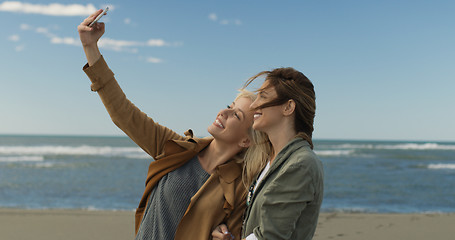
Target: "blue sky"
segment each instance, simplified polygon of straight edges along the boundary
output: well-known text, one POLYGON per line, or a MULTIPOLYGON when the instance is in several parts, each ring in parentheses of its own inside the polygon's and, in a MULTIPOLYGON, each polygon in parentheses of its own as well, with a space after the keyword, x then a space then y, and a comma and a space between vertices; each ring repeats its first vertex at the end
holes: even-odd
POLYGON ((238 88, 250 77, 260 71, 289 66, 300 70, 312 80, 316 88, 317 104, 314 139, 356 139, 448 141, 455 140, 455 6, 455 1, 341 1, 337 0, 319 1, 218 0, 192 1, 39 1, 0 1, 0 21, 2 25, 0 36, 0 134, 30 134, 123 135, 111 121, 96 93, 90 92, 90 82, 81 69, 86 60, 78 39, 77 25, 94 10, 110 5, 111 11, 101 20, 106 22, 106 32, 100 44, 102 52, 128 97, 141 109, 160 123, 181 133, 191 127, 198 136, 207 136, 206 129, 213 121, 218 111, 232 101, 238 88))

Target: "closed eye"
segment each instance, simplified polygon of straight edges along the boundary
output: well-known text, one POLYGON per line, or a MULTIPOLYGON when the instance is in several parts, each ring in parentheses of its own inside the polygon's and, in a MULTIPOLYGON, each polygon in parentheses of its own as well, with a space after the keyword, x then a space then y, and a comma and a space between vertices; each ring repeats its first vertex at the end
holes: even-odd
MULTIPOLYGON (((240 116, 236 113, 238 112, 233 111, 235 112, 233 113, 235 117, 239 120, 240 120, 240 116)), ((229 105, 227 105, 227 109, 231 109, 233 108, 229 105)))

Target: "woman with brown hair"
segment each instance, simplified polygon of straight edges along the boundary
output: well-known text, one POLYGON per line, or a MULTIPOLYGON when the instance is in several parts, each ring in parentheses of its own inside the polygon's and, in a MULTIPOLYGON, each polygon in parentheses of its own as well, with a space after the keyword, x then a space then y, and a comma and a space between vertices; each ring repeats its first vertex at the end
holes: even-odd
MULTIPOLYGON (((316 106, 314 87, 310 80, 300 72, 292 68, 278 68, 271 71, 264 71, 251 78, 246 85, 247 86, 258 77, 265 76, 265 81, 257 92, 257 98, 250 106, 254 111, 254 118, 253 129, 267 133, 268 141, 256 143, 262 146, 263 152, 247 153, 245 161, 245 169, 251 164, 265 166, 260 175, 252 181, 247 199, 247 207, 244 218, 242 238, 247 239, 296 239, 303 240, 312 239, 316 228, 320 208, 323 196, 323 169, 322 164, 313 151, 312 133, 316 106)), ((216 239, 230 239, 226 225, 221 225, 211 234, 216 239)))

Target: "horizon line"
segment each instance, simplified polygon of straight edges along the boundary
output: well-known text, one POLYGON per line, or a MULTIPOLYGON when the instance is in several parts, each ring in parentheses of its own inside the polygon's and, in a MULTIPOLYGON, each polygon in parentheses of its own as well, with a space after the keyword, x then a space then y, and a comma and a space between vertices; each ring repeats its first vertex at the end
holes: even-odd
MULTIPOLYGON (((367 141, 400 142, 440 142, 455 143, 455 139, 453 140, 443 140, 429 139, 427 140, 423 139, 417 140, 419 139, 405 139, 375 138, 338 138, 336 137, 332 138, 323 137, 319 138, 313 138, 313 141, 367 141)), ((0 133, 0 137, 111 137, 130 138, 124 134, 58 134, 52 133, 54 134, 50 134, 28 133, 30 134, 22 133, 0 133)), ((210 137, 208 136, 195 136, 198 138, 210 137)))

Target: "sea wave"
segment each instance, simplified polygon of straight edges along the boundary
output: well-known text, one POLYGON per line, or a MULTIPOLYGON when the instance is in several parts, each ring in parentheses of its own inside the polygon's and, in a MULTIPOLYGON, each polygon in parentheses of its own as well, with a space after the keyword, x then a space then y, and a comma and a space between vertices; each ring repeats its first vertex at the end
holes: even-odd
POLYGON ((322 212, 329 213, 376 213, 379 211, 373 208, 359 207, 327 207, 323 205, 321 209, 322 212))
POLYGON ((354 153, 354 150, 315 150, 315 153, 319 156, 329 157, 334 156, 346 156, 350 155, 354 153))
POLYGON ((54 168, 57 164, 58 163, 50 162, 39 162, 41 163, 37 163, 32 166, 35 168, 54 168))
POLYGON ((44 157, 42 156, 0 156, 0 162, 40 162, 44 161, 44 157))
POLYGON ((45 156, 67 155, 76 156, 85 156, 89 155, 94 156, 118 157, 139 158, 151 158, 143 150, 138 147, 122 147, 100 146, 101 147, 82 145, 80 146, 0 146, 0 161, 42 161, 45 156))
POLYGON ((455 150, 455 145, 444 144, 432 143, 402 143, 404 144, 386 145, 379 145, 374 148, 382 149, 401 150, 455 150))
POLYGON ((441 163, 437 164, 429 164, 427 167, 430 169, 450 169, 455 170, 455 164, 444 164, 441 163))
POLYGON ((375 150, 373 149, 394 150, 450 150, 455 151, 455 144, 447 144, 433 143, 430 142, 426 143, 408 143, 386 144, 382 143, 380 144, 376 143, 376 144, 370 143, 372 144, 350 144, 352 143, 344 144, 337 144, 325 146, 334 149, 352 150, 359 149, 370 149, 375 150))

